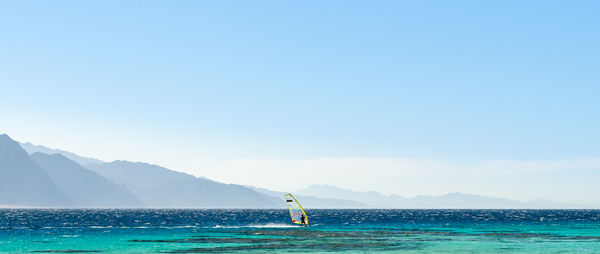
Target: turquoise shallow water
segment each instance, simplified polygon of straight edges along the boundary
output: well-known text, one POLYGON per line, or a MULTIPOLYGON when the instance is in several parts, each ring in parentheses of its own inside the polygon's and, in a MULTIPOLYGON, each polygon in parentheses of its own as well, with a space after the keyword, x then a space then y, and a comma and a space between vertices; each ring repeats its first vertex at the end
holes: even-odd
POLYGON ((228 253, 233 252, 280 253, 285 252, 412 253, 496 253, 500 252, 517 253, 593 253, 600 252, 600 210, 306 210, 313 226, 306 228, 290 225, 287 210, 172 210, 168 209, 106 210, 65 209, 51 210, 34 209, 30 210, 6 209, 0 211, 0 252, 61 253, 78 252, 127 253, 228 253))

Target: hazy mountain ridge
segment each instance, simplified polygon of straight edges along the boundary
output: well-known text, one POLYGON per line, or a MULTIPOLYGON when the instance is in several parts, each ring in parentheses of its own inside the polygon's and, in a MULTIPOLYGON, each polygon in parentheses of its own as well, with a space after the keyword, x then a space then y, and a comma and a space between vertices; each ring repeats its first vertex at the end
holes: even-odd
POLYGON ((336 199, 353 200, 362 203, 367 207, 373 207, 382 208, 391 207, 389 197, 383 195, 373 191, 367 192, 361 192, 348 190, 332 186, 326 185, 312 185, 305 189, 295 191, 294 193, 298 195, 306 196, 327 198, 336 199))
POLYGON ((239 185, 221 183, 145 163, 134 163, 126 161, 116 161, 107 163, 91 158, 83 157, 70 152, 24 143, 19 144, 5 135, 0 135, 0 207, 122 207, 209 208, 280 208, 285 206, 271 197, 239 185), (27 147, 32 154, 28 154, 23 147, 27 147), (87 163, 85 167, 76 161, 87 163))
POLYGON ((44 170, 48 173, 51 178, 73 203, 77 207, 142 207, 144 206, 138 198, 126 188, 94 172, 83 167, 78 163, 67 158, 60 154, 53 154, 51 155, 39 152, 35 152, 29 156, 44 170))
POLYGON ((115 161, 110 163, 88 165, 89 168, 102 175, 126 186, 147 205, 153 207, 164 207, 211 208, 273 208, 282 206, 270 197, 240 185, 225 184, 203 178, 199 178, 185 173, 175 171, 162 167, 146 163, 122 161, 115 161))
MULTIPOLYGON (((142 162, 116 161, 106 163, 96 159, 80 156, 70 152, 24 143, 19 144, 3 133, 0 137, 0 207, 139 207, 192 208, 284 208, 285 204, 282 197, 284 193, 256 187, 222 183, 142 162), (85 166, 77 162, 86 162, 85 166), (26 153, 25 146, 31 154, 26 153)), ((469 194, 454 193, 438 196, 426 196, 422 195, 411 198, 405 198, 398 195, 384 195, 374 191, 363 192, 353 191, 326 185, 314 185, 293 193, 306 208, 406 208, 410 209, 429 208, 486 209, 563 208, 599 208, 589 205, 567 204, 543 200, 534 200, 527 202, 469 194)))
MULTIPOLYGON (((294 195, 294 197, 301 201, 302 205, 306 207, 315 208, 331 209, 340 208, 365 208, 369 207, 366 204, 353 200, 326 198, 298 195, 294 195)), ((284 199, 283 195, 287 192, 280 192, 252 186, 245 186, 256 191, 270 196, 278 202, 283 203, 284 199)))
POLYGON ((539 199, 526 202, 508 199, 460 193, 456 192, 438 196, 431 196, 421 195, 411 198, 405 198, 398 195, 384 195, 373 191, 367 192, 359 192, 327 185, 312 185, 307 188, 294 192, 299 195, 324 197, 331 198, 340 198, 357 197, 351 200, 363 201, 368 207, 378 208, 400 208, 413 209, 436 208, 465 209, 554 209, 558 208, 569 209, 576 209, 593 208, 593 206, 582 204, 567 204, 539 199))
POLYGON ((46 154, 60 154, 67 158, 76 162, 83 166, 90 164, 101 164, 106 162, 101 160, 89 157, 80 156, 76 154, 66 151, 58 149, 54 149, 50 148, 40 145, 35 145, 29 142, 19 143, 22 148, 30 155, 34 153, 38 152, 46 154))
POLYGON ((131 190, 135 192, 140 190, 145 191, 159 186, 170 181, 182 181, 195 179, 196 177, 188 174, 172 170, 159 166, 141 162, 132 162, 119 160, 107 163, 88 165, 87 167, 91 170, 99 174, 120 184, 126 185, 131 190))
POLYGON ((3 133, 0 137, 0 204, 8 206, 50 207, 62 207, 71 206, 72 203, 57 185, 52 180, 48 174, 37 165, 21 147, 19 144, 3 133))

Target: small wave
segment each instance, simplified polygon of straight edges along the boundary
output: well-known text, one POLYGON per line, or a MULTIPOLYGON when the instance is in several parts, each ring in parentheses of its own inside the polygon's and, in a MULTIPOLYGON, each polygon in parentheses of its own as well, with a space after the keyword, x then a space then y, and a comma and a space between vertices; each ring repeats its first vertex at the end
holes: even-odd
POLYGON ((96 229, 100 229, 113 228, 113 226, 89 226, 89 228, 96 229))
POLYGON ((174 229, 183 228, 196 228, 199 226, 191 225, 188 225, 184 226, 179 226, 167 227, 170 228, 176 228, 174 229))
POLYGON ((227 226, 217 225, 211 228, 226 228, 224 229, 231 228, 296 228, 301 226, 292 225, 288 224, 268 223, 266 224, 253 224, 241 226, 227 226))
POLYGON ((228 229, 226 228, 240 228, 244 226, 227 226, 217 225, 213 227, 209 227, 209 228, 213 228, 217 229, 222 228, 228 229))
POLYGON ((260 228, 296 228, 301 226, 286 224, 268 223, 267 224, 257 225, 250 225, 247 227, 260 228))

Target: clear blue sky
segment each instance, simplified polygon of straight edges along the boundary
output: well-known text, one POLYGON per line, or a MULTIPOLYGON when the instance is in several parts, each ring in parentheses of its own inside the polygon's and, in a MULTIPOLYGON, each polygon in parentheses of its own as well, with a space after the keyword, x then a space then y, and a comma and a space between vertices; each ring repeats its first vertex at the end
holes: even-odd
POLYGON ((203 168, 197 160, 253 158, 314 159, 321 158, 403 158, 439 160, 462 164, 472 164, 488 160, 553 160, 559 158, 600 157, 600 1, 157 1, 7 1, 0 4, 0 131, 22 140, 61 148, 106 159, 131 159, 155 162, 180 169, 203 168), (141 147, 157 146, 155 153, 133 153, 134 143, 141 147))

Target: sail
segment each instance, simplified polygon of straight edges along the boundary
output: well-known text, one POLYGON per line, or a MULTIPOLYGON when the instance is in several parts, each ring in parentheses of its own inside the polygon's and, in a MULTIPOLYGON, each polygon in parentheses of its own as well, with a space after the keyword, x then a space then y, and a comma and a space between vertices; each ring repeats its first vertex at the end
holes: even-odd
POLYGON ((306 225, 310 225, 308 218, 305 212, 302 207, 298 202, 291 194, 292 193, 288 193, 284 195, 284 196, 286 200, 286 203, 289 209, 290 215, 293 223, 297 224, 301 224, 301 218, 303 214, 304 216, 306 225))

